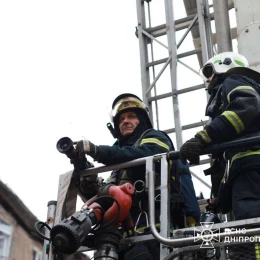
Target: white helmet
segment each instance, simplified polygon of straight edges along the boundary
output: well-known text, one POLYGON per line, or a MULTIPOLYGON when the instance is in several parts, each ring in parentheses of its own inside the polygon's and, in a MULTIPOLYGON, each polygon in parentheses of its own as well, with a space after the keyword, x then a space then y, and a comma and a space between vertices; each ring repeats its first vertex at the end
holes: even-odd
POLYGON ((225 52, 218 54, 213 57, 206 62, 204 66, 200 69, 200 75, 203 79, 205 81, 213 75, 211 74, 223 74, 227 72, 228 70, 233 68, 240 67, 248 68, 249 64, 246 58, 242 55, 237 53, 231 52, 225 52))

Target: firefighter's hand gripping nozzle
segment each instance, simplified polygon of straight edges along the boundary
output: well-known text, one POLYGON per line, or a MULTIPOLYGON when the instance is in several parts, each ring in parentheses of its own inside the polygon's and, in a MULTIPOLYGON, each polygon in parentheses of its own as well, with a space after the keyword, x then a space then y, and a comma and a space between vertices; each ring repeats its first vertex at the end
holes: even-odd
MULTIPOLYGON (((80 211, 76 212, 69 218, 54 226, 50 233, 50 238, 54 251, 66 254, 74 254, 91 232, 94 233, 99 229, 101 234, 109 228, 109 226, 116 227, 122 222, 129 217, 130 210, 132 203, 132 194, 134 193, 134 189, 133 185, 129 183, 126 183, 120 186, 112 185, 103 186, 96 196, 86 202, 80 211), (97 225, 99 225, 97 229, 97 225)), ((94 239, 94 245, 97 249, 102 248, 102 244, 115 244, 115 248, 117 247, 116 242, 111 240, 111 237, 107 236, 102 236, 99 240, 97 235, 94 239)), ((134 225, 130 220, 130 225, 134 225)))
POLYGON ((77 151, 74 146, 77 142, 73 142, 69 137, 63 137, 57 142, 56 147, 59 152, 66 155, 69 159, 70 157, 70 162, 74 165, 74 169, 78 171, 83 170, 88 168, 93 167, 93 164, 87 161, 86 157, 80 157, 77 151))

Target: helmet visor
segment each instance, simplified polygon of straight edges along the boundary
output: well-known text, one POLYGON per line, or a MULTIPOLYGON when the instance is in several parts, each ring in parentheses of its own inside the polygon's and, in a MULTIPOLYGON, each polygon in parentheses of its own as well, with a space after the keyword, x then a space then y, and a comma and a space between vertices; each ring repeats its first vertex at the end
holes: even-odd
POLYGON ((114 106, 111 112, 111 121, 114 122, 114 117, 120 112, 125 109, 134 108, 138 108, 146 110, 147 113, 149 111, 145 104, 141 101, 138 99, 134 97, 127 97, 118 101, 114 106))
POLYGON ((212 65, 210 64, 208 64, 206 65, 200 69, 200 75, 204 81, 208 81, 206 80, 211 77, 215 72, 212 65))

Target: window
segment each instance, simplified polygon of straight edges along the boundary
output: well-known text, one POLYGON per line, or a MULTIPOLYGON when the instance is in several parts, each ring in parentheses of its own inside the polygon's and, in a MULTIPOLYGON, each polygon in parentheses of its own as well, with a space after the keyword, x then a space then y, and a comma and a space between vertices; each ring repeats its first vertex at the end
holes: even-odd
POLYGON ((12 232, 12 226, 9 225, 4 223, 0 220, 0 259, 4 258, 8 258, 10 255, 11 244, 12 232))
POLYGON ((40 252, 36 249, 34 249, 33 252, 33 260, 42 260, 42 252, 40 252))

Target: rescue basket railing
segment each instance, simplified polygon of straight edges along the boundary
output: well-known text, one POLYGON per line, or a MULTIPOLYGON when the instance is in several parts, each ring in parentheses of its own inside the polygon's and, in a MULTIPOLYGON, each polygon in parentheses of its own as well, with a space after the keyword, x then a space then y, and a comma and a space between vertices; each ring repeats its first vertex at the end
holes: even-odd
MULTIPOLYGON (((160 259, 169 259, 169 247, 181 247, 189 245, 191 246, 197 244, 193 236, 187 237, 182 236, 183 232, 187 230, 191 230, 191 228, 176 230, 170 235, 170 225, 169 220, 170 212, 170 208, 168 184, 168 160, 170 159, 174 160, 179 158, 179 152, 177 151, 167 153, 154 155, 155 156, 146 157, 115 165, 89 168, 80 172, 82 176, 92 175, 117 169, 127 168, 145 164, 146 166, 146 179, 145 186, 148 192, 148 211, 149 227, 152 235, 143 235, 135 237, 124 238, 121 242, 124 244, 129 243, 137 243, 155 239, 161 243, 161 248, 160 259), (160 231, 157 230, 155 220, 155 192, 154 165, 156 161, 161 161, 161 182, 160 186, 161 206, 161 212, 162 212, 160 220, 160 231)), ((211 154, 213 153, 236 149, 245 149, 256 145, 260 145, 260 136, 237 140, 229 142, 222 143, 210 146, 206 148, 202 151, 201 155, 211 154)), ((254 219, 250 219, 224 223, 214 224, 214 228, 218 228, 222 230, 227 227, 234 227, 246 225, 251 225, 260 223, 260 218, 256 218, 254 219)), ((229 233, 223 232, 219 233, 219 238, 222 239, 229 237, 242 236, 235 231, 230 231, 229 233)), ((254 228, 250 229, 247 229, 246 235, 251 236, 260 234, 260 228, 254 228)), ((210 236, 201 234, 200 239, 206 239, 210 236)), ((203 226, 197 226, 196 230, 202 230, 203 226)), ((57 204, 59 204, 59 192, 58 194, 57 204)))
MULTIPOLYGON (((255 145, 260 145, 260 136, 256 136, 258 137, 253 137, 249 138, 236 140, 212 145, 207 147, 202 150, 201 155, 212 154, 212 153, 221 152, 228 150, 240 148, 246 148, 251 147, 255 145)), ((110 171, 114 169, 121 169, 119 168, 138 166, 146 163, 146 158, 150 158, 148 157, 145 157, 124 163, 107 166, 102 166, 91 168, 89 168, 81 172, 81 176, 93 175, 102 172, 110 171)), ((167 154, 167 158, 172 159, 179 159, 179 151, 172 151, 167 154)), ((153 161, 155 161, 159 159, 162 154, 157 154, 159 155, 150 156, 153 157, 153 161)))

